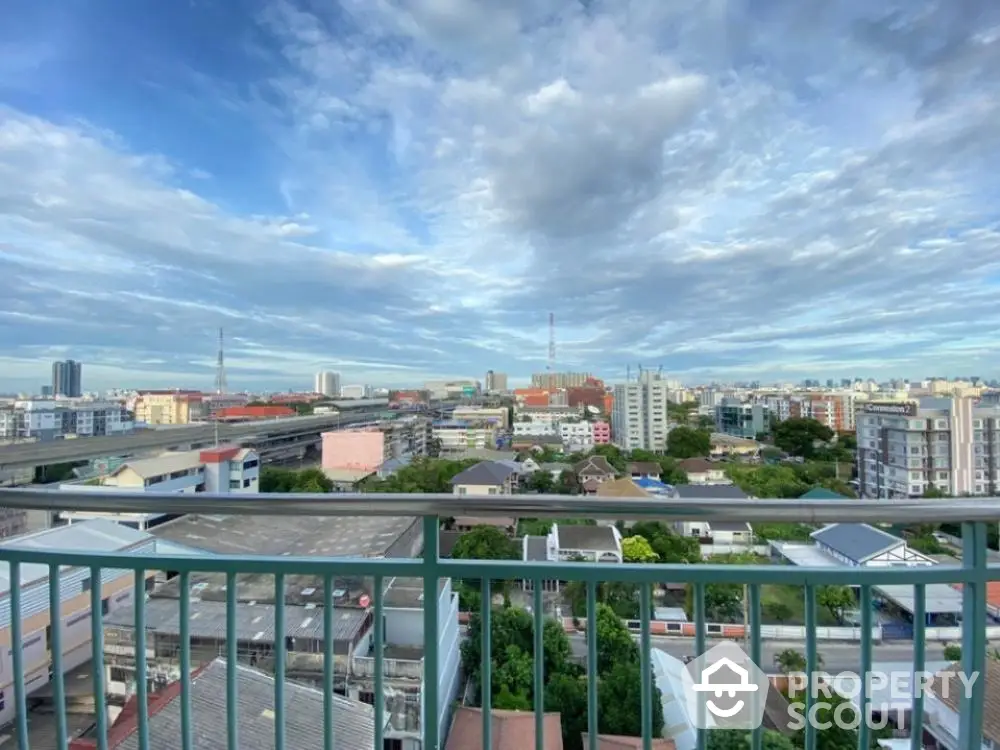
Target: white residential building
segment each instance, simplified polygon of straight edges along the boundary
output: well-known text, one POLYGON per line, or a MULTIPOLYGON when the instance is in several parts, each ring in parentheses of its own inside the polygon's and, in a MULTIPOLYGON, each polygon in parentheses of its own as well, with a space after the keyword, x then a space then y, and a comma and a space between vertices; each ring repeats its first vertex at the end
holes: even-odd
POLYGON ((863 497, 884 499, 893 498, 920 497, 931 486, 952 496, 996 494, 1000 483, 1000 407, 979 405, 974 399, 958 397, 948 398, 926 397, 912 402, 871 402, 863 404, 857 416, 858 468, 859 489, 863 497))
MULTIPOLYGON (((135 460, 123 464, 95 484, 81 484, 67 483, 60 485, 60 490, 105 492, 115 489, 130 492, 168 493, 212 493, 255 494, 259 492, 260 458, 254 450, 236 446, 222 446, 200 451, 168 452, 153 458, 135 460)), ((163 513, 103 513, 87 511, 70 511, 59 514, 68 524, 97 518, 110 520, 141 530, 152 528, 174 517, 163 513)))
POLYGON ((554 436, 559 434, 558 424, 554 422, 516 422, 513 426, 513 432, 514 436, 554 436))
POLYGON ((368 393, 368 387, 364 385, 345 385, 340 388, 340 396, 345 399, 363 399, 367 397, 368 393))
POLYGON ((314 392, 322 395, 326 397, 339 398, 341 393, 340 373, 329 371, 318 372, 315 378, 314 392))
POLYGON ((113 436, 131 432, 135 426, 122 403, 84 399, 36 399, 16 401, 0 410, 0 441, 41 441, 72 437, 113 436))
POLYGON ((629 451, 639 449, 651 451, 665 451, 669 429, 667 409, 667 382, 659 378, 656 373, 644 372, 640 381, 616 385, 614 389, 614 406, 612 412, 612 440, 619 448, 629 451))

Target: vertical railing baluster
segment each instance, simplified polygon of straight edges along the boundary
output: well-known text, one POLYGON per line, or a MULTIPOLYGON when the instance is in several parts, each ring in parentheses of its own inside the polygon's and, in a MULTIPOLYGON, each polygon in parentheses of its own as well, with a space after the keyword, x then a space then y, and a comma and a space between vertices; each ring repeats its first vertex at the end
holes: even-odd
POLYGON ((486 577, 482 580, 481 589, 480 613, 481 627, 481 663, 480 667, 481 677, 482 744, 482 748, 492 748, 492 645, 491 641, 492 617, 492 598, 491 579, 486 577))
POLYGON ((959 703, 960 711, 960 737, 959 746, 963 748, 978 748, 982 745, 986 675, 985 666, 987 645, 984 624, 987 620, 986 593, 988 577, 986 535, 986 524, 978 522, 962 524, 962 589, 963 601, 962 626, 962 671, 967 676, 978 675, 968 690, 963 690, 959 703))
POLYGON ((599 680, 598 671, 596 614, 597 604, 597 583, 588 579, 586 583, 586 599, 587 621, 586 632, 587 654, 587 665, 586 669, 587 681, 588 733, 588 750, 597 750, 598 726, 598 684, 599 680))
POLYGON ((384 578, 378 574, 374 579, 374 667, 375 671, 374 680, 375 706, 375 748, 383 748, 384 744, 385 714, 384 674, 384 643, 385 639, 383 606, 384 594, 384 578))
MULTIPOLYGON (((817 646, 816 631, 817 626, 816 597, 815 585, 807 584, 804 590, 804 609, 806 652, 806 676, 807 682, 805 704, 806 708, 805 717, 812 717, 812 709, 816 699, 814 695, 813 685, 818 671, 817 646)), ((815 750, 817 741, 816 730, 813 721, 806 721, 804 750, 815 750)))
POLYGON ((423 520, 423 531, 424 553, 422 562, 424 591, 424 642, 423 731, 424 742, 421 750, 439 750, 439 635, 439 521, 437 516, 425 516, 423 520))
MULTIPOLYGON (((705 583, 698 582, 693 585, 693 612, 695 623, 695 658, 700 657, 706 650, 706 636, 707 616, 705 602, 705 583)), ((696 703, 697 707, 697 723, 699 727, 705 727, 707 722, 704 701, 699 699, 696 703)), ((707 734, 705 729, 699 728, 696 734, 696 746, 698 750, 706 750, 707 744, 707 734)), ((692 676, 700 683, 702 679, 700 667, 698 673, 692 676)))
POLYGON ((227 750, 239 750, 238 659, 238 636, 236 611, 237 607, 237 579, 235 573, 230 572, 226 573, 226 623, 227 641, 226 645, 227 659, 226 692, 227 722, 227 750))
POLYGON ((141 569, 136 569, 134 579, 134 630, 136 669, 136 701, 138 750, 150 750, 149 739, 148 667, 146 655, 146 628, 145 605, 146 599, 145 580, 145 571, 141 569))
POLYGON ((11 617, 11 643, 15 708, 15 725, 17 730, 18 750, 29 750, 27 716, 25 674, 23 659, 23 628, 21 590, 20 580, 21 576, 21 564, 17 561, 9 561, 9 578, 11 617))
POLYGON ((334 611, 332 594, 334 582, 332 573, 324 574, 323 590, 323 631, 324 635, 323 682, 324 750, 334 750, 333 702, 335 657, 333 618, 334 611))
POLYGON ((92 685, 95 709, 97 750, 108 750, 107 701, 105 689, 104 670, 105 665, 104 654, 103 621, 103 594, 102 571, 99 567, 90 567, 91 584, 90 597, 92 658, 91 663, 92 685))
POLYGON ((545 750, 544 731, 544 625, 542 587, 543 583, 541 579, 533 579, 534 653, 534 691, 533 695, 535 716, 535 750, 545 750))
POLYGON ((275 733, 275 750, 284 750, 285 742, 285 676, 286 672, 285 615, 284 601, 285 597, 284 574, 276 573, 274 577, 275 594, 274 627, 275 681, 274 687, 275 733))
MULTIPOLYGON (((745 634, 745 638, 749 637, 749 656, 754 664, 763 669, 762 658, 761 623, 762 619, 761 604, 761 588, 759 584, 750 584, 747 591, 748 599, 748 606, 749 634, 745 634)), ((763 722, 753 729, 751 745, 752 750, 762 750, 763 744, 763 722)), ((760 710, 760 702, 766 698, 757 691, 750 695, 755 704, 755 712, 760 710)))
POLYGON ((643 750, 652 750, 652 678, 651 655, 651 636, 650 632, 652 613, 650 584, 642 583, 640 590, 640 639, 641 713, 642 745, 643 750))
POLYGON ((926 589, 924 584, 914 584, 913 637, 914 661, 914 687, 920 686, 913 691, 913 702, 910 716, 911 750, 923 750, 924 702, 925 683, 921 681, 926 667, 926 589))
POLYGON ((53 699, 55 709, 56 745, 57 750, 66 750, 68 741, 68 734, 66 713, 65 680, 63 669, 62 634, 63 624, 63 616, 61 596, 61 583, 60 564, 49 565, 49 601, 51 644, 51 660, 53 699))
POLYGON ((181 746, 183 750, 191 750, 193 742, 191 691, 192 674, 191 663, 190 608, 190 572, 182 571, 179 575, 180 648, 181 698, 181 746))
POLYGON ((871 673, 872 659, 873 604, 871 586, 862 584, 860 591, 861 623, 861 691, 858 696, 858 709, 860 713, 860 723, 858 727, 858 750, 869 750, 870 744, 871 697, 869 687, 869 682, 871 673))

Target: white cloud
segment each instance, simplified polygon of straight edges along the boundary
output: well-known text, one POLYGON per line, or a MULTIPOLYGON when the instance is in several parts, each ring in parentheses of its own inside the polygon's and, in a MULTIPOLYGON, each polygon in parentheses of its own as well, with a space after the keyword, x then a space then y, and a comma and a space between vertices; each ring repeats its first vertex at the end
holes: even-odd
MULTIPOLYGON (((210 385, 217 326, 235 336, 228 367, 232 384, 306 385, 318 367, 340 367, 348 379, 403 383, 437 375, 481 375, 488 367, 526 376, 545 360, 548 311, 556 312, 559 363, 617 377, 638 358, 679 374, 768 377, 990 372, 999 363, 988 342, 1000 316, 994 297, 1000 271, 995 154, 1000 152, 1000 54, 995 3, 934 4, 889 15, 859 0, 815 13, 787 0, 755 4, 755 16, 737 2, 520 0, 487 6, 471 0, 345 0, 340 7, 280 0, 240 27, 213 29, 221 47, 243 59, 233 68, 198 69, 198 52, 142 70, 150 94, 144 132, 130 130, 97 93, 85 108, 54 90, 42 108, 0 80, 0 277, 5 303, 0 325, 10 380, 41 381, 53 356, 76 356, 101 381, 210 385)), ((55 50, 39 30, 39 44, 21 44, 16 71, 58 71, 85 90, 89 59, 55 50)), ((135 43, 118 75, 146 59, 135 43)))

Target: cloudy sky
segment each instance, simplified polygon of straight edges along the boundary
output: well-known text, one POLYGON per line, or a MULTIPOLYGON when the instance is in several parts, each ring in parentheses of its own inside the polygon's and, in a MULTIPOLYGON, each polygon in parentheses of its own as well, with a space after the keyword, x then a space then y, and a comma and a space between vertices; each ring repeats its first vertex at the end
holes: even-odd
POLYGON ((54 358, 83 360, 86 387, 127 385, 211 387, 218 327, 226 329, 229 384, 238 387, 308 387, 317 368, 340 369, 346 382, 404 384, 442 376, 482 376, 488 367, 522 377, 545 368, 549 311, 556 317, 557 366, 623 379, 627 363, 657 366, 686 380, 997 373, 1000 318, 1000 4, 990 0, 813 3, 796 0, 182 0, 5 0, 0 21, 0 388, 44 383, 54 358))

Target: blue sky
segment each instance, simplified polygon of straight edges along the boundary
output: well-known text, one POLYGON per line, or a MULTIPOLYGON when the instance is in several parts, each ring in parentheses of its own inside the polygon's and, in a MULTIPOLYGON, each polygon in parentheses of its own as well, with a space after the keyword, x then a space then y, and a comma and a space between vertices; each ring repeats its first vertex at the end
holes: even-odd
POLYGON ((882 3, 846 1, 827 9, 799 0, 511 0, 489 4, 472 0, 215 1, 7 0, 0 15, 0 385, 19 389, 45 381, 50 360, 68 356, 85 362, 86 386, 211 386, 218 326, 227 330, 229 382, 235 387, 307 387, 317 369, 340 369, 345 381, 393 385, 500 370, 520 378, 545 367, 550 310, 557 321, 557 366, 621 379, 627 363, 657 366, 685 380, 953 374, 997 375, 1000 259, 1000 6, 989 0, 882 3))

